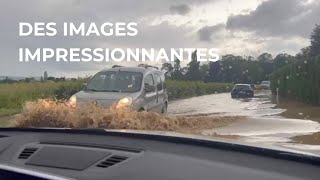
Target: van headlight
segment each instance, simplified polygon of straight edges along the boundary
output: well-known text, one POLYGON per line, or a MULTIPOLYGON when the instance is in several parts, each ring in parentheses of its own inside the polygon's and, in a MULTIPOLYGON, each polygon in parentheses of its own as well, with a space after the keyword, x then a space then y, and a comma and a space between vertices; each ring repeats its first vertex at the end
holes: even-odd
POLYGON ((73 96, 71 96, 69 100, 69 104, 73 107, 75 107, 77 103, 77 98, 74 94, 73 96))
POLYGON ((131 105, 132 105, 132 97, 122 97, 124 98, 120 99, 116 106, 116 108, 120 108, 127 107, 131 105))

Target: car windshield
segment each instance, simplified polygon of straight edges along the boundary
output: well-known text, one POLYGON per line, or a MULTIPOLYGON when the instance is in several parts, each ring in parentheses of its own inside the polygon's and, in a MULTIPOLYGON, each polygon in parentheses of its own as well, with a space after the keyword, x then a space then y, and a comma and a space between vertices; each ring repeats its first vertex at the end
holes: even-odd
POLYGON ((140 90, 141 88, 142 77, 142 73, 134 72, 114 71, 108 71, 104 72, 101 72, 95 75, 88 84, 86 88, 87 91, 108 92, 136 92, 140 90))

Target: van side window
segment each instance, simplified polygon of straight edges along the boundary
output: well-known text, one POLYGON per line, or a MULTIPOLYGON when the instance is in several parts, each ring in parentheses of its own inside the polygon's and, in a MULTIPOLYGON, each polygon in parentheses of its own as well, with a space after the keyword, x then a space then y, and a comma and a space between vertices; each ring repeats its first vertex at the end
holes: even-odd
POLYGON ((150 74, 148 74, 145 78, 144 83, 150 85, 150 86, 154 86, 155 83, 154 82, 153 76, 150 74))
POLYGON ((155 74, 155 79, 157 87, 157 90, 160 91, 163 89, 161 77, 157 74, 155 74))

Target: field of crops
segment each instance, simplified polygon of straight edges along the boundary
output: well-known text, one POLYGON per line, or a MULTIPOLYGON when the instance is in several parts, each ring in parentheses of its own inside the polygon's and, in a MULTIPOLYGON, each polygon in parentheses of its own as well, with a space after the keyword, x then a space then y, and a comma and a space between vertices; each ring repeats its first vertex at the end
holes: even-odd
POLYGON ((13 114, 19 112, 23 104, 27 101, 31 101, 39 99, 48 98, 54 99, 55 98, 59 98, 57 92, 60 96, 64 94, 58 92, 63 91, 70 93, 74 92, 81 87, 82 82, 78 81, 53 82, 49 81, 44 83, 40 82, 24 83, 2 84, 0 84, 0 116, 8 115, 13 114))
MULTIPOLYGON (((33 101, 39 99, 67 99, 73 94, 78 91, 82 89, 83 81, 74 81, 54 82, 50 81, 48 82, 40 82, 24 83, 4 84, 0 84, 0 116, 10 115, 13 114, 18 113, 26 101, 33 101)), ((167 87, 170 100, 178 99, 208 94, 218 93, 230 91, 232 84, 224 83, 206 83, 199 81, 173 81, 169 80, 167 83, 167 87)))

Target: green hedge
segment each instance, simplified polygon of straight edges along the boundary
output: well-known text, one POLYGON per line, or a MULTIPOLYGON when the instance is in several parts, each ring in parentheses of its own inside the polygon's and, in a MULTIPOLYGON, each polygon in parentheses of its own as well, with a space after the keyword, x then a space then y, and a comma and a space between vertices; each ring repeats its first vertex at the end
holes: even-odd
POLYGON ((169 96, 169 100, 179 99, 184 98, 209 94, 228 92, 232 89, 233 85, 230 83, 205 83, 201 81, 184 81, 168 80, 167 83, 167 91, 169 96))
POLYGON ((72 93, 78 90, 82 83, 81 81, 74 81, 56 82, 49 81, 45 82, 37 82, 25 83, 25 82, 9 84, 0 84, 0 114, 7 114, 4 112, 18 111, 26 101, 34 100, 42 98, 55 98, 59 99, 66 98, 72 93))
POLYGON ((295 63, 286 66, 274 72, 271 77, 271 90, 275 95, 278 87, 280 96, 301 101, 312 104, 320 105, 320 57, 315 57, 317 58, 312 58, 301 60, 295 63))

